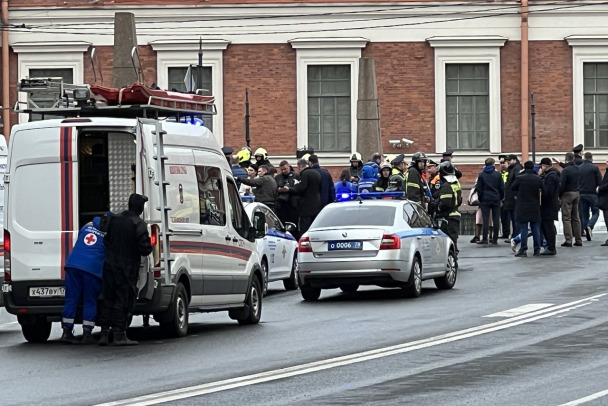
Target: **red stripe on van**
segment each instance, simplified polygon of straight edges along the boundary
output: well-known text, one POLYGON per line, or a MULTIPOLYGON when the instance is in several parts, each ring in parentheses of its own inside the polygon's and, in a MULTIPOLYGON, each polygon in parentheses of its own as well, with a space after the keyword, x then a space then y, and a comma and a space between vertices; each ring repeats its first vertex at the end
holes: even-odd
POLYGON ((71 250, 73 245, 73 222, 74 214, 73 195, 72 144, 72 127, 62 127, 60 130, 60 152, 61 182, 61 229, 62 233, 61 238, 61 261, 60 263, 62 280, 65 276, 64 265, 71 250))

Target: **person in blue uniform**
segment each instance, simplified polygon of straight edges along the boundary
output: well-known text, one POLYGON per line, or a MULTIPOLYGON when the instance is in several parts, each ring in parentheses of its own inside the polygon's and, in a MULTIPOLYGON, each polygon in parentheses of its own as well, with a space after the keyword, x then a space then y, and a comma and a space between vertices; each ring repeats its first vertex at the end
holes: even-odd
MULTIPOLYGON (((92 221, 83 226, 79 232, 76 243, 65 264, 65 285, 66 291, 65 302, 62 317, 62 323, 63 333, 60 341, 73 344, 79 342, 73 334, 74 322, 78 306, 83 303, 83 333, 82 344, 89 344, 95 342, 91 334, 96 322, 98 297, 102 288, 102 272, 106 251, 103 241, 105 234, 102 230, 104 226, 101 217, 94 217, 92 221)), ((105 224, 110 213, 102 217, 105 224)))

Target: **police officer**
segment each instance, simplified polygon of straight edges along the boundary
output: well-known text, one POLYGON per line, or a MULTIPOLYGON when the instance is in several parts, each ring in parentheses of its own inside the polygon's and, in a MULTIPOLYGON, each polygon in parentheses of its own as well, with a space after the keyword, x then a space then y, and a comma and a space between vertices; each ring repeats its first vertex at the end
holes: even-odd
POLYGON ((92 331, 95 325, 97 314, 97 302, 102 286, 102 272, 106 251, 103 241, 106 232, 100 230, 106 226, 109 213, 103 217, 105 225, 101 226, 102 218, 94 217, 92 221, 83 226, 79 232, 77 240, 64 266, 66 294, 62 318, 63 333, 60 341, 73 344, 78 342, 73 334, 74 321, 78 306, 82 297, 83 307, 83 333, 82 344, 88 344, 93 343, 92 331))
POLYGON ((405 154, 399 154, 391 161, 392 169, 391 174, 389 178, 389 185, 386 191, 405 191, 405 176, 404 174, 407 169, 408 165, 405 159, 405 154))
POLYGON ((113 336, 113 344, 118 346, 131 345, 137 345, 138 341, 131 341, 126 336, 126 332, 128 315, 133 311, 137 289, 136 287, 141 257, 149 255, 152 251, 150 237, 145 223, 140 217, 144 209, 144 205, 148 198, 139 194, 134 193, 129 198, 127 210, 110 218, 104 242, 107 251, 103 271, 103 305, 100 320, 102 328, 99 345, 108 345, 109 329, 112 328, 113 336))
POLYGON ((422 204, 428 200, 425 191, 425 185, 421 174, 426 171, 425 170, 427 159, 426 155, 422 152, 416 152, 412 158, 412 164, 407 171, 405 175, 405 190, 408 199, 422 204))
POLYGON ((439 171, 440 175, 439 188, 435 188, 433 196, 434 200, 429 206, 429 212, 435 215, 436 219, 440 220, 441 229, 450 237, 454 244, 455 248, 455 259, 457 259, 458 250, 457 243, 461 215, 458 209, 462 203, 462 192, 461 187, 455 175, 455 169, 453 165, 450 161, 445 161, 440 164, 439 171))

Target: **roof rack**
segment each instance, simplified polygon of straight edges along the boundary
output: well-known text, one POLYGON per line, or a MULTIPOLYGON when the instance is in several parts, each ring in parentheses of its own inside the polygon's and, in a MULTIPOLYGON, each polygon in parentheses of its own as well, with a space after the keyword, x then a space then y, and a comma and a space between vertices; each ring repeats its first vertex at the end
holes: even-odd
POLYGON ((28 96, 26 103, 18 101, 14 107, 14 112, 29 114, 29 121, 33 121, 35 115, 40 116, 42 120, 49 118, 94 117, 140 118, 175 118, 177 122, 184 118, 196 118, 217 114, 213 96, 203 96, 152 89, 140 83, 120 89, 97 86, 65 84, 62 78, 25 78, 20 81, 17 89, 21 92, 26 92, 28 96), (24 103, 27 107, 23 108, 24 103))

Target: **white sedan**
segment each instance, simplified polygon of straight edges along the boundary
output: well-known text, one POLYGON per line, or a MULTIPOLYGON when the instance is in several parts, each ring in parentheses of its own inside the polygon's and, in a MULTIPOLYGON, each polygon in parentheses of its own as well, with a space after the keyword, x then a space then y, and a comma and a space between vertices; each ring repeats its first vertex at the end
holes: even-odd
POLYGON ((422 280, 433 279, 438 289, 451 289, 456 282, 457 268, 454 244, 449 237, 435 226, 433 221, 421 206, 408 200, 361 200, 330 204, 325 207, 316 218, 310 228, 300 239, 298 253, 300 290, 304 300, 313 301, 318 299, 322 289, 340 288, 344 292, 355 292, 360 285, 375 285, 383 287, 402 287, 407 296, 416 297, 420 295, 422 280))
POLYGON ((260 257, 262 269, 264 273, 264 281, 263 292, 266 294, 269 282, 283 280, 284 287, 288 290, 294 290, 298 288, 297 279, 297 270, 298 266, 297 253, 298 244, 296 240, 289 231, 295 230, 295 225, 292 223, 283 224, 272 210, 262 203, 256 202, 245 203, 245 209, 254 227, 259 228, 263 227, 265 231, 264 237, 256 239, 256 244, 260 257), (264 224, 253 224, 254 218, 264 224))

